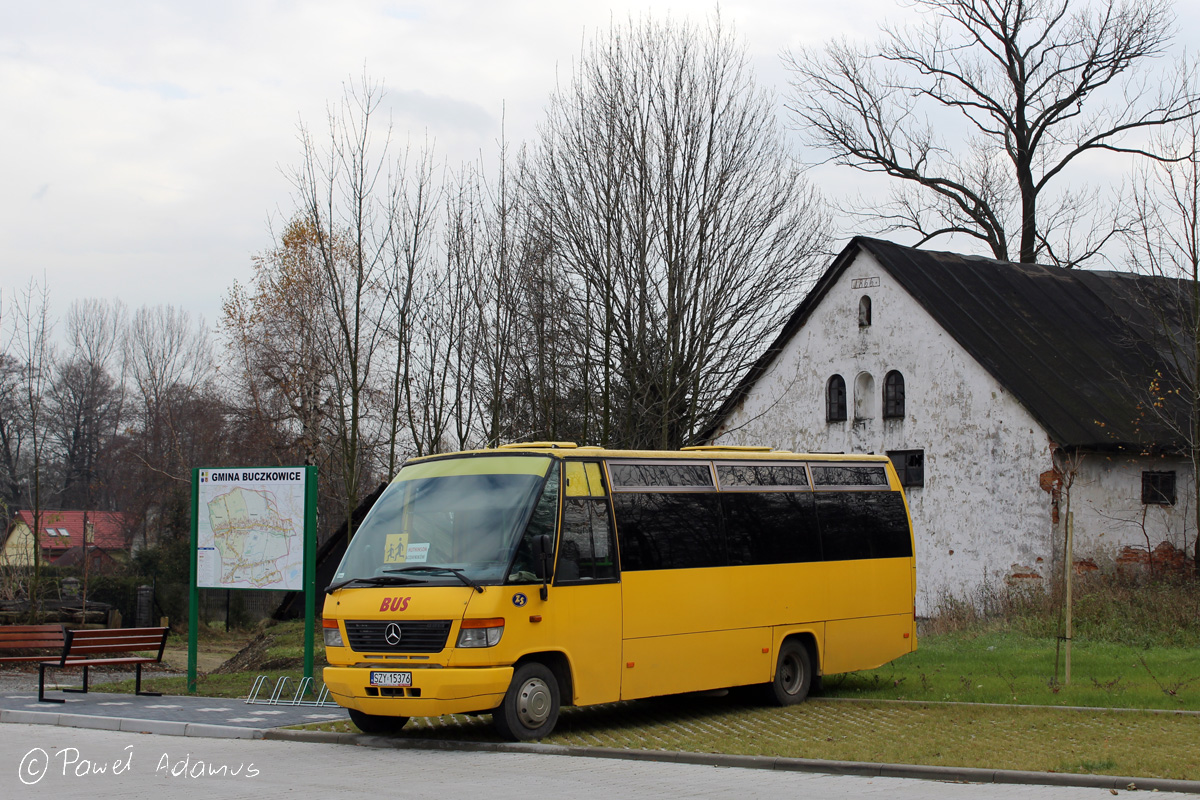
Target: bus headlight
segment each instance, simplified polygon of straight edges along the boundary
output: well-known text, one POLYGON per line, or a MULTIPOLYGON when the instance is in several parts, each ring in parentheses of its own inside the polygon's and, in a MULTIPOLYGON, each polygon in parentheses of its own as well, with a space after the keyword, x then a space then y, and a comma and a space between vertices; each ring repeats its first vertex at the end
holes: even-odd
POLYGON ((322 622, 324 641, 325 647, 341 647, 345 646, 338 624, 337 619, 323 619, 322 622))
POLYGON ((503 634, 505 622, 503 618, 492 618, 488 619, 467 619, 462 622, 456 647, 465 648, 491 647, 499 643, 503 634))

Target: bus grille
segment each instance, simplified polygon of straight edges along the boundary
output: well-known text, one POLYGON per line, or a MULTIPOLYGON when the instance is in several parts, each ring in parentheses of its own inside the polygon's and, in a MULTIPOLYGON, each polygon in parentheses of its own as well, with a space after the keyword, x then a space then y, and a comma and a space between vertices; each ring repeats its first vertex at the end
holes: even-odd
POLYGON ((358 652, 435 653, 444 649, 452 624, 450 620, 427 621, 400 621, 376 620, 360 621, 346 620, 345 624, 351 649, 358 652), (387 637, 387 626, 393 624, 399 626, 400 638, 395 644, 389 644, 387 637))

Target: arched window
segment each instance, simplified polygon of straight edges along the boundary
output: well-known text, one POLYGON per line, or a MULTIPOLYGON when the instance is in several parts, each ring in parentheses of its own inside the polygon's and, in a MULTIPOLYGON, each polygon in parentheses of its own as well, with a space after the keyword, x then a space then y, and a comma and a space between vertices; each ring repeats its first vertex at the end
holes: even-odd
POLYGON ((855 394, 854 399, 855 419, 862 420, 874 418, 875 383, 870 373, 862 372, 855 378, 855 394))
POLYGON ((845 421, 847 417, 846 383, 840 375, 835 374, 828 379, 826 400, 827 406, 827 421, 831 422, 838 421, 845 421))
POLYGON ((893 370, 887 373, 885 379, 883 399, 883 417, 888 418, 903 418, 905 414, 905 389, 903 375, 898 371, 893 370))
POLYGON ((859 327, 869 327, 872 323, 872 310, 871 297, 864 295, 860 298, 859 305, 859 327))

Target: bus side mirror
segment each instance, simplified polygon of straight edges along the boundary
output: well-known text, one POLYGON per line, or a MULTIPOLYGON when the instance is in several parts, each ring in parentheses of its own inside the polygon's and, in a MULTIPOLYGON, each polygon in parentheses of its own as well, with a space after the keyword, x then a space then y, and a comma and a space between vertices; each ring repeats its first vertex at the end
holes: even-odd
POLYGON ((553 572, 553 538, 547 534, 542 534, 534 537, 532 545, 535 577, 543 583, 540 592, 541 600, 546 600, 548 596, 547 584, 553 572))

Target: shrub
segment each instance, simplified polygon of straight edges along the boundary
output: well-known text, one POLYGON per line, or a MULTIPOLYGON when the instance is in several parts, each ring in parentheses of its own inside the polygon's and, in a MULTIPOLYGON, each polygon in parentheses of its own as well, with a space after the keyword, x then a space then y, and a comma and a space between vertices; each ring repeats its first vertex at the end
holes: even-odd
MULTIPOLYGON (((1073 583, 1073 623, 1074 637, 1141 647, 1200 647, 1200 581, 1188 574, 1117 571, 1108 574, 1096 572, 1078 576, 1073 583)), ((938 600, 933 613, 923 626, 926 633, 1011 631, 1034 637, 1054 637, 1063 631, 1065 593, 1060 583, 1047 592, 1029 592, 991 584, 968 597, 946 595, 938 600)))

